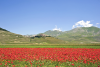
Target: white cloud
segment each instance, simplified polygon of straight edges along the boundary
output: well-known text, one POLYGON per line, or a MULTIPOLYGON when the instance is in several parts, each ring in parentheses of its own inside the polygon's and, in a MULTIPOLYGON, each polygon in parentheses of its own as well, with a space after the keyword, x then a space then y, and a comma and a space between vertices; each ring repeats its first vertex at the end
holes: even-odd
POLYGON ((97 25, 100 24, 100 23, 96 23, 97 25))
POLYGON ((55 27, 53 30, 53 31, 58 30, 56 31, 61 31, 61 29, 56 27, 58 26, 56 24, 55 27))
POLYGON ((76 25, 73 25, 72 29, 76 27, 90 27, 94 25, 89 23, 91 22, 90 21, 86 21, 86 22, 82 20, 83 21, 80 21, 76 23, 74 24, 76 25))
POLYGON ((100 23, 96 23, 95 27, 96 26, 97 28, 100 23))

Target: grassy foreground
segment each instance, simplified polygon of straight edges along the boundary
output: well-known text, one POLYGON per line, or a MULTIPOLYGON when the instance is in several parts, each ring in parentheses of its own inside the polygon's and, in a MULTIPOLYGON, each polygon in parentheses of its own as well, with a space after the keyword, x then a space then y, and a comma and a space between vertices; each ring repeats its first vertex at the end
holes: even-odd
POLYGON ((95 45, 97 46, 91 45, 92 46, 86 45, 0 45, 0 48, 100 48, 100 45, 95 45))

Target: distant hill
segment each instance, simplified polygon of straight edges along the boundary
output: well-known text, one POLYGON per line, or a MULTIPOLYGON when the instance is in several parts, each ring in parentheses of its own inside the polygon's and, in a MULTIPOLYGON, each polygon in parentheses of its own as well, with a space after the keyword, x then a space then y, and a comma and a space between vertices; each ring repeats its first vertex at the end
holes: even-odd
POLYGON ((66 42, 62 40, 49 36, 48 36, 44 34, 39 34, 33 37, 31 37, 31 42, 37 43, 40 44, 65 44, 66 42))
POLYGON ((64 32, 56 30, 54 31, 50 30, 43 33, 50 36, 56 37, 62 34, 67 33, 65 32, 64 32))
POLYGON ((60 30, 59 32, 55 31, 48 31, 43 34, 46 34, 52 36, 56 35, 54 36, 59 39, 64 40, 68 43, 77 43, 81 44, 86 43, 100 43, 100 28, 94 27, 77 27, 79 28, 75 28, 69 31, 61 32, 60 30), (47 33, 50 32, 49 34, 47 33), (55 34, 55 32, 56 32, 56 33, 55 34))
POLYGON ((0 42, 1 44, 10 43, 26 43, 30 42, 30 39, 22 36, 22 35, 17 34, 13 33, 10 32, 2 28, 0 28, 0 42))
POLYGON ((100 28, 94 27, 77 27, 79 28, 75 28, 69 31, 65 31, 65 32, 54 30, 56 31, 50 31, 52 30, 47 31, 44 33, 39 34, 31 36, 27 36, 29 37, 23 35, 17 34, 11 32, 6 30, 7 29, 0 28, 0 44, 24 44, 22 45, 27 44, 25 45, 29 44, 33 45, 33 44, 37 45, 36 44, 42 45, 43 43, 43 45, 50 44, 85 44, 96 43, 100 43, 100 28))
POLYGON ((31 35, 31 37, 27 37, 19 34, 12 33, 2 28, 0 28, 0 44, 24 44, 22 45, 27 44, 63 44, 66 42, 64 41, 53 37, 47 36, 43 34, 36 35, 32 37, 31 35))

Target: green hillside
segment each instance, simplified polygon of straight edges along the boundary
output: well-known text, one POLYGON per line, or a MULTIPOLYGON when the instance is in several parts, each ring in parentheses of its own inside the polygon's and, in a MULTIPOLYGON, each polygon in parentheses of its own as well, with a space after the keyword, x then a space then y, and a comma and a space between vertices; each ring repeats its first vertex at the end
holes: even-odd
POLYGON ((62 33, 60 33, 56 31, 48 31, 43 34, 47 33, 45 34, 52 36, 54 34, 56 38, 66 41, 68 43, 76 43, 77 45, 77 43, 81 44, 92 43, 100 43, 100 28, 94 27, 77 27, 79 28, 75 28, 69 31, 62 32, 60 31, 62 33), (48 34, 47 32, 52 32, 48 34), (55 32, 56 32, 56 33, 55 34, 55 32))
POLYGON ((31 42, 35 44, 65 44, 65 41, 52 37, 48 36, 44 36, 46 37, 31 37, 31 42))
POLYGON ((44 32, 44 34, 55 37, 64 33, 65 33, 65 32, 54 30, 56 31, 52 31, 51 30, 44 32))
POLYGON ((60 39, 67 41, 71 43, 99 43, 100 41, 100 29, 96 27, 78 27, 80 28, 76 28, 71 30, 64 34, 62 34, 58 36, 56 36, 60 39))
POLYGON ((18 34, 12 33, 2 28, 0 28, 0 44, 21 44, 26 45, 24 44, 29 45, 27 44, 31 45, 29 44, 33 45, 36 44, 40 45, 44 45, 48 44, 46 45, 51 44, 85 44, 96 43, 100 43, 100 28, 94 27, 78 27, 80 28, 75 28, 69 31, 61 32, 63 31, 50 31, 52 30, 47 31, 44 33, 36 35, 32 37, 28 37, 18 34), (51 36, 48 36, 49 35, 51 36))
POLYGON ((13 33, 10 32, 2 28, 0 28, 0 44, 63 44, 66 42, 59 39, 52 37, 48 36, 44 36, 36 37, 38 36, 34 37, 25 37, 25 36, 13 33))
POLYGON ((27 43, 31 40, 29 38, 23 37, 23 36, 18 34, 12 33, 4 29, 0 28, 0 42, 1 44, 12 43, 27 43))

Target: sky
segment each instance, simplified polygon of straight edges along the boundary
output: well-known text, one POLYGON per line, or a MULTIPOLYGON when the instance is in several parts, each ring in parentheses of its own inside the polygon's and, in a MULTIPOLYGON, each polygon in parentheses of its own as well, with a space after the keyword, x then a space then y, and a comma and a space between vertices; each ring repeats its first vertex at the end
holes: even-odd
POLYGON ((0 0, 0 27, 14 33, 23 35, 32 34, 36 34, 43 33, 49 30, 55 30, 64 31, 68 31, 74 28, 79 27, 88 27, 95 26, 99 28, 100 28, 100 0, 0 0))

